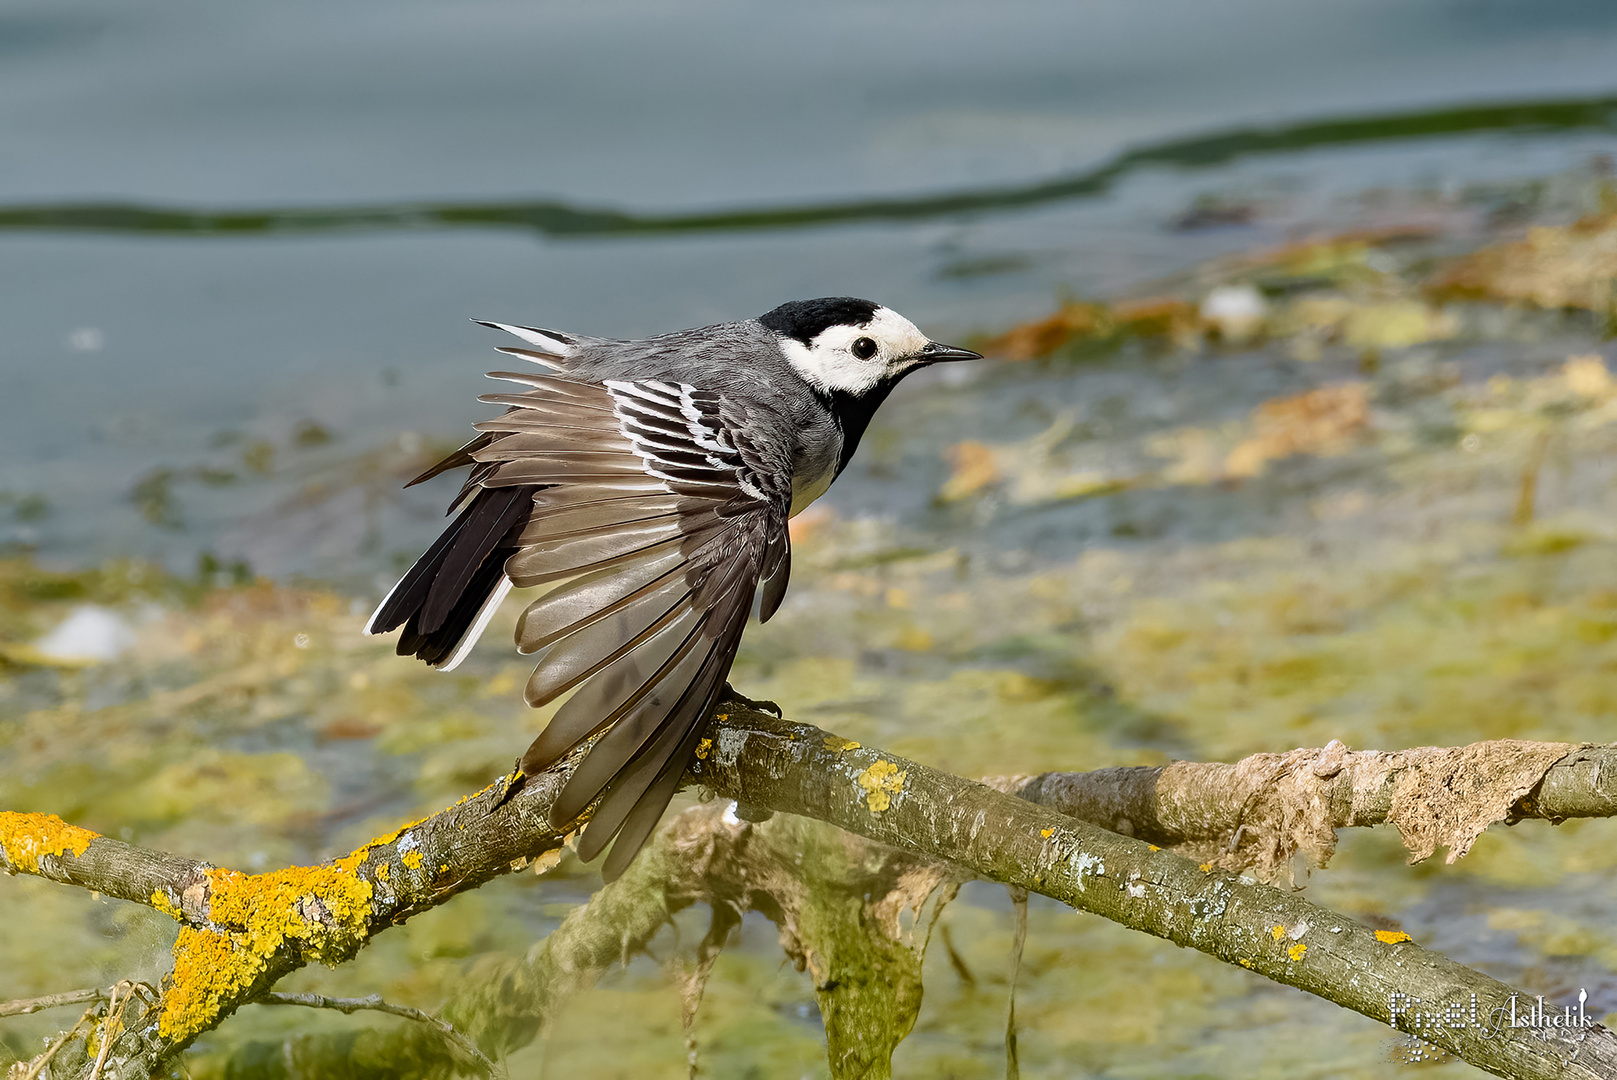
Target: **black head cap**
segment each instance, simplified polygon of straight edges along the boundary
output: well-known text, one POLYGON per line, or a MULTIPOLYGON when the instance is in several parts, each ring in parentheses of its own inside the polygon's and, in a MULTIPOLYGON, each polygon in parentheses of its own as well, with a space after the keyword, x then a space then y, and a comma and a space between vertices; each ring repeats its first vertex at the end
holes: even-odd
POLYGON ((826 297, 818 299, 788 302, 760 316, 758 321, 767 328, 807 344, 827 328, 839 325, 862 325, 870 321, 880 306, 871 301, 850 297, 826 297))

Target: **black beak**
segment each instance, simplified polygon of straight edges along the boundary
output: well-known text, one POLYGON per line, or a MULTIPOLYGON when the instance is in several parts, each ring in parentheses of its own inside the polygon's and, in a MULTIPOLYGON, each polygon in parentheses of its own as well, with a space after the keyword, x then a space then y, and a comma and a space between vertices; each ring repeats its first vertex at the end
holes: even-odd
POLYGON ((982 354, 973 351, 936 342, 929 342, 918 354, 919 361, 923 364, 930 364, 949 361, 960 361, 982 359, 982 354))

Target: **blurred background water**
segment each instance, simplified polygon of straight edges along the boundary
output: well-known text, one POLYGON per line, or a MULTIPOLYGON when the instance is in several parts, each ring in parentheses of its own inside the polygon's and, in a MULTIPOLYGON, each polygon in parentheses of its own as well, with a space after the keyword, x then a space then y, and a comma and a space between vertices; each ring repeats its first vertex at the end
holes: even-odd
MULTIPOLYGON (((1277 0, 1052 3, 1024 0, 1003 6, 947 2, 770 7, 737 3, 144 5, 5 3, 0 12, 0 376, 0 490, 47 496, 54 512, 15 537, 48 553, 79 559, 140 552, 188 566, 203 545, 267 571, 352 572, 352 545, 269 547, 224 534, 247 506, 222 497, 190 510, 181 535, 150 530, 127 495, 154 467, 188 467, 217 441, 287 438, 299 421, 316 420, 352 453, 409 430, 454 439, 474 417, 491 341, 472 316, 626 337, 760 313, 787 297, 853 293, 884 300, 944 337, 1040 314, 1060 290, 1111 295, 1218 253, 1274 240, 1351 192, 1396 185, 1433 187, 1557 172, 1611 146, 1605 99, 1617 94, 1617 10, 1599 0, 1554 0, 1528 5, 1488 0, 1359 0, 1300 8, 1277 0), (1142 161, 1097 190, 1018 205, 1019 193, 1103 167, 1131 150, 1226 132, 1349 119, 1545 100, 1593 102, 1578 125, 1289 147, 1204 164, 1142 161), (719 224, 657 234, 544 232, 516 224, 435 228, 412 213, 421 206, 500 207, 528 203, 650 216, 713 215, 719 224), (970 211, 866 216, 794 228, 724 226, 727 215, 975 194, 970 211), (323 211, 334 219, 307 230, 198 225, 165 232, 83 210, 108 204, 186 213, 323 211), (1167 228, 1202 192, 1241 189, 1285 193, 1285 210, 1242 227, 1177 232, 1167 228), (393 215, 373 227, 343 219, 369 209, 393 215)), ((397 543, 410 548, 431 528, 423 520, 397 543)))
MULTIPOLYGON (((1231 756, 1343 738, 1358 749, 1503 737, 1606 740, 1617 727, 1617 514, 1607 313, 1530 312, 1503 292, 1476 309, 1430 305, 1419 290, 1445 258, 1611 212, 1617 129, 1617 7, 1604 0, 1225 0, 759 5, 736 3, 25 3, 0 1, 0 541, 7 553, 0 627, 0 800, 246 869, 325 857, 499 774, 536 728, 499 626, 457 678, 434 677, 357 638, 358 614, 438 529, 446 486, 397 491, 414 466, 465 437, 498 340, 472 317, 626 337, 757 314, 788 298, 854 293, 889 303, 941 339, 989 340, 1073 300, 1177 296, 1192 314, 1230 280, 1277 312, 1269 336, 1183 334, 917 376, 885 408, 854 465, 800 532, 792 596, 777 622, 749 634, 737 685, 840 733, 971 774, 1231 756), (112 664, 57 669, 26 650, 88 598, 117 617, 97 630, 112 664), (1361 239, 1287 259, 1263 254, 1347 231, 1361 239)), ((1028 1075, 1391 1075, 1384 1032, 1370 1022, 1063 910, 1036 904, 1024 993, 1028 1075)), ((1311 887, 1318 900, 1391 924, 1492 973, 1617 1011, 1609 822, 1555 830, 1493 831, 1460 866, 1405 868, 1395 836, 1357 835, 1311 887)), ((597 881, 571 864, 549 879, 509 878, 385 938, 342 972, 305 972, 297 989, 386 994, 431 1009, 471 958, 521 951, 597 881)), ((0 999, 163 970, 171 929, 163 918, 8 880, 0 899, 0 999)), ((1001 894, 974 886, 944 917, 978 984, 929 966, 928 1010, 899 1061, 913 1075, 995 1075, 1009 924, 1001 894)), ((811 993, 750 921, 710 987, 706 1051, 735 1071, 823 1070, 811 993)), ((684 1074, 674 992, 644 963, 581 1002, 549 1053, 583 1075, 684 1074), (626 1032, 615 1062, 595 1044, 607 1024, 626 1032)), ((192 1064, 222 1061, 237 1043, 315 1022, 242 1014, 192 1064)), ((18 1054, 30 1019, 0 1033, 18 1054)))

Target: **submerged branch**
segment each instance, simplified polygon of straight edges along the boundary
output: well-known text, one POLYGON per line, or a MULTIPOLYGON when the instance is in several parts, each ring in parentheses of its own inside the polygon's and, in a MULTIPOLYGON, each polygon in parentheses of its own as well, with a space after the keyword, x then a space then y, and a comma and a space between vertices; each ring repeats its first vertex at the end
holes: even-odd
MULTIPOLYGON (((816 818, 886 846, 878 863, 832 844, 812 822, 780 818, 757 827, 711 808, 676 819, 620 880, 569 919, 525 960, 488 971, 443 1010, 443 1020, 492 1058, 532 1038, 559 1000, 656 934, 674 912, 697 901, 731 911, 762 910, 779 924, 787 954, 812 971, 828 1029, 886 1035, 836 1075, 877 1074, 913 1021, 927 920, 901 941, 898 910, 919 909, 954 882, 974 875, 1038 893, 1290 984, 1406 1031, 1504 1077, 1617 1076, 1617 1040, 1603 1028, 1527 1032, 1489 1025, 1518 991, 1385 931, 1377 932, 1287 893, 1081 820, 1065 811, 1177 843, 1251 833, 1260 842, 1234 851, 1282 851, 1290 818, 1258 813, 1265 797, 1290 807, 1319 805, 1310 828, 1394 820, 1409 839, 1422 814, 1436 822, 1422 834, 1462 851, 1486 824, 1478 814, 1559 817, 1612 805, 1611 750, 1512 742, 1386 754, 1351 754, 1339 746, 1218 764, 1056 775, 1009 783, 1021 798, 770 716, 738 708, 717 719, 691 770, 694 781, 748 807, 816 818), (880 890, 859 885, 855 863, 888 867, 880 890), (1482 795, 1446 802, 1430 794, 1436 782, 1464 795, 1467 776, 1482 795), (848 905, 822 903, 845 893, 848 905)), ((334 964, 352 957, 371 935, 563 845, 546 812, 574 764, 571 759, 506 799, 504 782, 323 866, 246 875, 120 843, 43 815, 0 814, 0 866, 150 904, 183 922, 161 999, 113 1033, 100 1075, 151 1077, 195 1038, 311 960, 334 964)), ((437 1031, 420 1030, 436 1043, 439 1075, 455 1070, 437 1031)))

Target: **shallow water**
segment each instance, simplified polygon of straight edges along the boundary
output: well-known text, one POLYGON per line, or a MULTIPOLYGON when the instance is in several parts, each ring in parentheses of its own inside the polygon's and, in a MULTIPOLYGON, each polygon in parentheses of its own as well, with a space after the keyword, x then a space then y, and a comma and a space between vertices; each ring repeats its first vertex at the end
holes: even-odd
MULTIPOLYGON (((53 811, 92 827, 250 870, 326 857, 478 786, 505 769, 539 722, 516 693, 527 668, 502 650, 514 604, 463 672, 436 677, 356 634, 362 612, 437 529, 448 482, 400 494, 398 484, 475 420, 494 341, 471 316, 626 336, 760 312, 787 297, 846 292, 882 298, 943 339, 992 333, 1049 311, 1060 296, 1203 298, 1214 284, 1260 279, 1277 313, 1318 292, 1368 327, 1318 348, 1305 329, 1238 344, 1131 339, 912 379, 883 411, 853 466, 800 531, 792 592, 777 621, 748 633, 736 683, 829 730, 970 775, 1234 756, 1340 739, 1362 749, 1504 737, 1607 741, 1616 729, 1617 424, 1568 356, 1614 357, 1598 316, 1459 306, 1443 333, 1391 329, 1445 258, 1602 210, 1610 214, 1617 15, 1608 4, 1164 4, 883 5, 764 10, 729 4, 645 5, 7 6, 0 19, 0 534, 8 549, 0 647, 36 640, 83 601, 101 603, 136 631, 133 651, 85 671, 0 665, 0 806, 53 811), (1367 411, 1345 437, 1268 451, 1265 404, 1348 385, 1367 411), (1417 233, 1299 271, 1271 252, 1303 236, 1388 229, 1417 233)), ((1025 1075, 1395 1075, 1385 1029, 1297 993, 1052 905, 1035 905, 1018 1003, 1025 1075)), ((1407 867, 1395 836, 1356 834, 1308 887, 1318 903, 1399 922, 1422 943, 1554 998, 1589 989, 1592 1009, 1617 1010, 1609 822, 1492 829, 1461 864, 1407 867)), ((477 956, 521 953, 593 887, 589 870, 567 865, 558 877, 515 876, 410 924, 340 971, 300 973, 297 988, 392 997, 430 1009, 477 956)), ((162 972, 172 928, 157 915, 10 878, 0 893, 0 999, 162 972)), ((822 1038, 807 981, 781 964, 771 928, 750 921, 718 966, 696 1037, 715 1074, 822 1075, 822 1038)), ((923 1019, 897 1059, 902 1075, 998 1075, 1010 926, 1002 892, 974 885, 943 916, 971 982, 933 950, 923 1019)), ((561 1033, 511 1066, 589 1076, 683 1074, 677 1000, 657 967, 642 960, 578 1001, 561 1033), (624 1034, 611 1059, 599 1054, 602 1025, 624 1034)), ((346 1023, 246 1011, 194 1055, 203 1071, 247 1039, 346 1023)), ((58 1020, 50 1014, 0 1024, 14 1054, 58 1020)))
MULTIPOLYGON (((1271 2, 1160 5, 1149 18, 1125 3, 822 5, 809 12, 721 3, 679 4, 264 5, 11 5, 0 17, 0 326, 0 490, 46 496, 55 512, 11 531, 24 543, 73 559, 140 552, 189 568, 199 547, 271 572, 353 573, 352 542, 270 553, 229 534, 230 523, 296 489, 295 470, 226 510, 192 506, 178 533, 149 529, 127 496, 153 469, 195 470, 219 440, 285 442, 298 421, 319 421, 351 456, 409 431, 452 440, 473 417, 492 341, 466 320, 480 316, 624 337, 756 313, 792 296, 849 293, 879 297, 945 337, 1038 314, 1059 291, 1111 296, 1220 252, 1247 249, 1340 215, 1342 200, 1387 186, 1436 188, 1557 173, 1609 148, 1617 20, 1600 2, 1536 4, 1531 14, 1488 2, 1402 4, 1378 0, 1304 11, 1271 2), (538 234, 517 224, 431 229, 419 206, 497 209, 535 200, 582 212, 713 216, 719 225, 656 235, 538 234), (335 215, 320 231, 258 233, 202 222, 159 233, 94 209, 109 203, 155 210, 335 215), (1246 226, 1179 231, 1164 228, 1209 193, 1267 202, 1246 226), (822 227, 748 228, 738 212, 834 210, 822 227), (1570 105, 1454 120, 1456 107, 1551 100, 1570 105), (863 216, 836 211, 874 198, 899 207, 863 216), (937 194, 965 195, 961 205, 927 208, 937 194), (367 207, 393 216, 363 228, 367 207)), ((389 519, 391 547, 415 547, 428 524, 389 519)))

